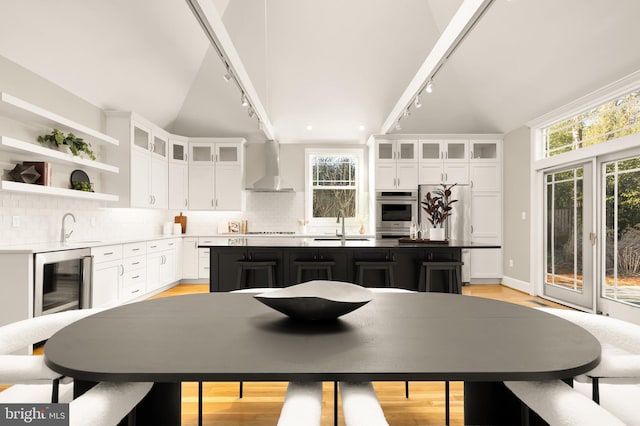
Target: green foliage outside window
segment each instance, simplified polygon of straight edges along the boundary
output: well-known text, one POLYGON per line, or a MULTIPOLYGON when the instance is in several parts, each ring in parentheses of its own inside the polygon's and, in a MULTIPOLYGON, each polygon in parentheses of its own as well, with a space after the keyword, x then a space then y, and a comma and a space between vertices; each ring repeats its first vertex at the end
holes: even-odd
POLYGON ((545 156, 549 157, 631 134, 640 133, 640 91, 636 91, 586 112, 557 123, 544 129, 545 143, 545 156))

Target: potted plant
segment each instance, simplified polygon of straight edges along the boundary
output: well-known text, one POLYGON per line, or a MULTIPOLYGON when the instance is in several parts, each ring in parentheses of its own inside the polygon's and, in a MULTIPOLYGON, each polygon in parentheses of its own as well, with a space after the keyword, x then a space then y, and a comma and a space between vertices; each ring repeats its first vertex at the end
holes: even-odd
POLYGON ((90 144, 86 142, 81 138, 76 137, 73 133, 69 133, 66 135, 61 131, 54 128, 50 134, 38 136, 37 141, 42 144, 47 143, 56 147, 67 146, 72 155, 79 156, 83 153, 93 160, 96 160, 95 155, 91 148, 90 144))
POLYGON ((442 188, 438 188, 433 191, 433 196, 431 192, 429 192, 425 195, 425 199, 421 203, 423 209, 428 215, 427 219, 431 224, 432 226, 429 232, 429 236, 431 240, 435 240, 444 241, 446 238, 444 225, 447 218, 451 215, 452 211, 451 205, 458 200, 451 200, 451 190, 456 184, 447 187, 445 184, 441 184, 442 188))

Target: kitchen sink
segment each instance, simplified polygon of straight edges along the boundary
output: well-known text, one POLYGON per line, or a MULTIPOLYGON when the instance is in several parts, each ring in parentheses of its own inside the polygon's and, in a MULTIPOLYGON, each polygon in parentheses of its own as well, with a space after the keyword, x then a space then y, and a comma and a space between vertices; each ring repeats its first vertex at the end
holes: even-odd
MULTIPOLYGON (((341 237, 317 237, 319 238, 314 238, 315 241, 341 241, 341 237)), ((345 240, 348 241, 368 241, 371 239, 367 238, 358 238, 360 237, 354 238, 350 237, 346 237, 345 240)))

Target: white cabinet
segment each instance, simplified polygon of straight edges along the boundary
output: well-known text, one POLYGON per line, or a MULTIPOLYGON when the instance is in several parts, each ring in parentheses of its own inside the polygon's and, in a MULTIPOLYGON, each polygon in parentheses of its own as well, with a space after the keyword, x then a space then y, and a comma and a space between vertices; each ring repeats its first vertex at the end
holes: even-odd
POLYGON ((147 268, 146 243, 142 242, 138 243, 123 244, 123 257, 122 261, 123 269, 123 273, 122 280, 120 284, 119 295, 119 299, 122 303, 141 296, 146 293, 147 268))
POLYGON ((470 184, 474 190, 485 191, 500 191, 502 186, 501 183, 502 178, 500 157, 501 149, 501 141, 487 140, 472 140, 470 143, 470 153, 471 157, 470 164, 470 184))
POLYGON ((461 184, 469 184, 469 171, 467 151, 468 140, 419 140, 418 144, 419 152, 419 175, 418 179, 420 184, 437 184, 441 183, 452 184, 456 183, 461 184))
POLYGON ((91 253, 93 260, 91 292, 91 307, 106 307, 118 304, 119 298, 119 289, 122 282, 124 271, 122 263, 122 245, 112 245, 92 248, 91 253))
POLYGON ((417 141, 413 140, 377 140, 375 144, 376 155, 375 176, 375 188, 381 190, 395 190, 404 189, 415 190, 418 185, 417 141))
MULTIPOLYGON (((199 248, 198 250, 199 278, 208 280, 210 277, 210 248, 199 248)), ((203 237, 199 239, 198 244, 203 245, 214 244, 216 240, 209 238, 203 237)))
POLYGON ((191 138, 189 142, 189 177, 188 196, 189 210, 243 210, 243 147, 244 139, 191 138))
POLYGON ((176 276, 177 267, 176 269, 177 255, 176 250, 177 244, 175 239, 152 240, 146 243, 147 251, 147 284, 146 291, 151 292, 176 281, 180 278, 176 276))
POLYGON ((169 136, 169 166, 168 175, 169 173, 168 185, 169 209, 173 210, 188 209, 188 164, 187 160, 188 156, 188 139, 174 135, 169 136))
MULTIPOLYGON (((502 179, 500 158, 501 148, 501 141, 495 140, 471 140, 469 152, 471 158, 469 162, 470 171, 471 201, 471 241, 480 243, 502 245, 502 179)), ((471 279, 494 279, 502 277, 503 273, 502 263, 502 249, 480 249, 471 251, 471 279)))
POLYGON ((182 279, 195 279, 199 278, 199 261, 198 238, 183 238, 182 257, 182 279))
POLYGON ((107 111, 107 133, 120 139, 121 146, 114 160, 124 173, 122 178, 110 183, 111 190, 119 192, 122 206, 131 207, 168 209, 168 172, 169 134, 157 126, 134 113, 107 111))

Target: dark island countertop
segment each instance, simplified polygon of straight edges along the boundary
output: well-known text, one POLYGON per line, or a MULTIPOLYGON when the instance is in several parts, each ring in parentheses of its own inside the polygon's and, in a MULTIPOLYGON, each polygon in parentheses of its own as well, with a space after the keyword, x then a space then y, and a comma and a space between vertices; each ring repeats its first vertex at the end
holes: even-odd
POLYGON ((446 243, 438 242, 410 243, 400 242, 396 239, 376 239, 352 237, 347 237, 343 243, 339 237, 293 238, 280 238, 223 237, 219 238, 212 238, 209 243, 198 245, 202 248, 217 247, 255 247, 266 248, 270 247, 279 248, 301 248, 305 247, 314 248, 338 248, 342 247, 353 248, 431 248, 470 249, 500 249, 501 245, 465 241, 451 240, 446 243))

